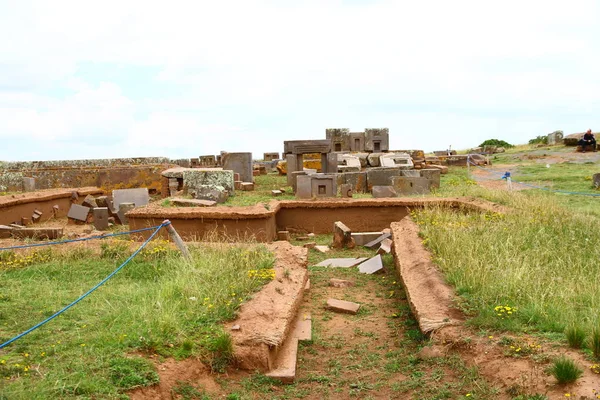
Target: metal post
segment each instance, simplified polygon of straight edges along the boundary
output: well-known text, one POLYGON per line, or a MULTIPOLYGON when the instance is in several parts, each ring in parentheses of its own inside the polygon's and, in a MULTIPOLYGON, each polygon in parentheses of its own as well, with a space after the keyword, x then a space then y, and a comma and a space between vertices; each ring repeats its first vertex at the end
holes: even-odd
POLYGON ((191 261, 192 259, 191 255, 185 243, 177 232, 174 228, 172 224, 168 219, 162 222, 164 223, 169 235, 178 248, 181 252, 186 261, 191 261))

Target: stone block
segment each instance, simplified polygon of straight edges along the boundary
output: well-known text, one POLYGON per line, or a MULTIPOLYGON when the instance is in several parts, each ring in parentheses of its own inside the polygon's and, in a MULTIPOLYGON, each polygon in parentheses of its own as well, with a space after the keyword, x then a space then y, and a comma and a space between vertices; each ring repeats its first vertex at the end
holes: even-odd
POLYGON ((597 173, 592 176, 593 184, 596 189, 600 188, 600 173, 597 173))
POLYGON ((307 172, 305 171, 295 171, 291 173, 291 186, 294 193, 296 192, 297 188, 297 178, 298 176, 307 175, 307 172))
POLYGON ((287 154, 286 156, 287 182, 288 186, 294 186, 293 176, 293 172, 298 171, 303 171, 303 165, 300 159, 300 164, 297 155, 293 154, 287 154))
POLYGON ((327 161, 326 170, 323 172, 330 173, 338 173, 339 155, 338 153, 328 153, 327 156, 327 161))
POLYGON ((359 265, 359 271, 362 273, 368 274, 372 274, 381 270, 383 270, 383 263, 381 257, 379 254, 374 257, 366 261, 359 265))
POLYGON ((253 191, 254 189, 254 183, 252 182, 243 182, 241 185, 241 190, 244 191, 253 191))
POLYGON ((69 218, 79 221, 86 222, 87 220, 88 215, 90 211, 90 209, 91 208, 76 204, 72 204, 67 216, 69 218))
POLYGON ((308 242, 303 245, 303 247, 308 249, 315 248, 316 246, 316 242, 308 242))
POLYGON ((290 233, 289 231, 278 231, 277 234, 277 239, 280 241, 287 241, 289 242, 291 238, 290 233))
POLYGON ((107 196, 100 196, 95 199, 97 206, 102 208, 103 207, 108 208, 109 206, 108 200, 109 200, 107 196))
POLYGON ((426 194, 430 193, 430 181, 426 178, 421 177, 417 178, 406 177, 402 176, 392 177, 392 185, 398 194, 399 195, 419 195, 426 194))
POLYGON ((443 174, 447 174, 448 172, 448 168, 447 166, 432 164, 427 166, 427 167, 431 169, 436 169, 440 170, 440 173, 443 174))
MULTIPOLYGON (((218 203, 224 203, 228 199, 229 195, 227 191, 224 187, 215 185, 198 185, 192 189, 190 188, 188 193, 195 199, 204 200, 214 201, 218 203)), ((243 187, 243 182, 242 185, 242 190, 244 190, 243 187)))
POLYGON ((32 192, 36 190, 36 185, 35 178, 29 177, 23 177, 23 191, 26 192, 32 192))
POLYGON ((260 170, 253 170, 252 172, 252 176, 254 177, 259 176, 261 175, 260 170))
POLYGON ((346 248, 351 249, 355 247, 356 245, 351 235, 351 230, 344 224, 340 221, 334 222, 333 231, 333 241, 332 248, 346 248))
POLYGON ((27 238, 41 240, 53 240, 58 239, 63 236, 63 228, 24 228, 20 229, 15 229, 11 231, 12 236, 16 238, 23 239, 27 238))
MULTIPOLYGON (((431 169, 423 169, 419 172, 421 172, 421 176, 429 180, 430 184, 430 188, 436 188, 436 189, 440 187, 441 175, 441 171, 438 169, 433 168, 431 169)), ((404 171, 407 172, 409 171, 404 171)))
POLYGON ((95 198, 91 195, 87 195, 82 203, 82 205, 87 207, 92 208, 98 207, 98 205, 95 198))
POLYGON ((351 233, 351 235, 354 240, 356 245, 359 246, 364 246, 365 244, 377 239, 383 235, 383 232, 362 232, 360 233, 351 233))
POLYGON ((324 154, 331 152, 331 141, 326 139, 324 140, 302 140, 284 141, 284 154, 294 154, 296 155, 303 154, 319 153, 324 154))
POLYGON ((327 301, 327 308, 333 311, 341 313, 356 314, 360 308, 360 304, 352 302, 330 298, 327 301))
POLYGON ((93 222, 95 229, 100 231, 107 230, 109 226, 108 220, 109 216, 108 208, 104 207, 97 207, 92 209, 93 217, 93 222))
POLYGON ((372 191, 373 186, 388 186, 392 185, 392 178, 396 177, 401 175, 401 170, 396 168, 373 168, 368 170, 367 171, 367 188, 368 192, 372 191))
POLYGON ((128 224, 128 218, 126 217, 126 213, 131 210, 135 208, 137 206, 133 203, 121 203, 119 204, 118 213, 118 217, 122 224, 128 224))
POLYGON ((326 131, 326 138, 331 141, 332 151, 337 152, 350 151, 350 133, 348 128, 327 128, 326 131))
POLYGON ((373 186, 372 190, 372 194, 374 198, 389 198, 398 197, 398 195, 395 189, 391 186, 373 186))
POLYGON ((300 174, 296 176, 296 198, 301 199, 312 199, 312 180, 311 176, 307 175, 302 175, 300 174))
POLYGON ((42 212, 36 209, 32 214, 31 219, 32 222, 35 223, 40 222, 41 218, 43 214, 42 212))
POLYGON ((121 203, 133 203, 137 207, 146 206, 149 202, 149 193, 147 188, 137 188, 135 189, 120 189, 112 191, 112 195, 115 208, 119 208, 121 203))
POLYGON ((342 198, 352 198, 353 196, 353 188, 351 184, 344 184, 340 185, 340 193, 342 198))
POLYGON ((329 281, 329 286, 331 286, 337 288, 343 288, 350 287, 354 286, 354 282, 346 280, 341 279, 331 278, 329 281))
POLYGON ((0 225, 0 239, 10 238, 11 236, 11 234, 14 229, 13 227, 5 225, 0 225))
POLYGON ((350 144, 350 151, 355 152, 364 152, 365 150, 365 133, 363 132, 350 132, 349 136, 350 144))
POLYGON ((244 182, 240 181, 236 181, 235 180, 234 185, 235 190, 242 190, 242 183, 244 182))
POLYGON ((380 153, 370 153, 367 157, 367 162, 370 167, 379 167, 381 166, 380 157, 384 154, 380 153))
POLYGON ((371 152, 385 152, 389 150, 389 128, 369 128, 365 130, 365 150, 371 152))
POLYGON ((271 190, 271 193, 273 197, 278 197, 282 195, 282 192, 279 190, 271 190))
POLYGON ((386 153, 380 156, 380 161, 381 167, 389 168, 412 169, 414 166, 412 159, 410 155, 406 153, 386 153))
POLYGON ((330 248, 328 246, 322 245, 317 245, 313 248, 316 250, 321 253, 326 253, 330 251, 330 248))
POLYGON ((234 171, 234 182, 237 181, 241 181, 241 178, 239 173, 235 173, 234 171))
MULTIPOLYGON (((184 171, 183 174, 183 182, 184 188, 189 194, 193 191, 198 191, 198 187, 205 186, 221 187, 230 195, 234 194, 235 189, 234 178, 234 172, 230 170, 216 169, 204 169, 198 168, 184 171)), ((250 176, 248 182, 252 182, 252 173, 250 170, 250 176)))
POLYGON ((278 152, 271 152, 269 153, 264 153, 263 158, 264 161, 270 161, 279 160, 280 158, 280 156, 278 152))
POLYGON ((367 260, 367 258, 334 258, 328 259, 323 261, 316 265, 321 267, 340 268, 348 268, 353 267, 367 260))
POLYGON ((423 170, 403 170, 402 172, 402 176, 409 177, 420 177, 422 176, 421 171, 423 170))
POLYGON ((32 225, 31 219, 26 217, 21 217, 21 225, 25 226, 29 226, 32 225))
POLYGON ((191 168, 178 167, 174 167, 176 168, 172 168, 162 171, 160 176, 170 179, 183 179, 183 172, 190 169, 191 168))
POLYGON ((335 174, 314 174, 310 175, 311 181, 311 186, 312 196, 317 198, 322 197, 337 197, 337 183, 335 174))
POLYGON ((367 193, 367 172, 346 172, 348 173, 339 174, 343 176, 343 183, 350 184, 353 188, 354 193, 367 193))
POLYGON ((389 254, 391 252, 391 248, 392 244, 393 243, 391 239, 384 239, 380 244, 380 248, 378 249, 377 254, 381 255, 385 254, 389 254))

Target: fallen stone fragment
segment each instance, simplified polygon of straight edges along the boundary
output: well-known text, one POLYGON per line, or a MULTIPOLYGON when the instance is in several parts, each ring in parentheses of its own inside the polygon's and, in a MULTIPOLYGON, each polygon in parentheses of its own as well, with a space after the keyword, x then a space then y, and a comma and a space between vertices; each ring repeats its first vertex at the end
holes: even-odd
POLYGON ((327 308, 331 309, 331 310, 336 312, 352 314, 356 314, 360 308, 361 305, 357 303, 341 300, 331 298, 327 300, 327 308))
POLYGON ((235 190, 242 190, 242 183, 244 182, 237 180, 235 181, 234 182, 234 186, 235 190))
POLYGON ((346 280, 341 279, 331 278, 329 281, 329 285, 333 287, 340 288, 350 287, 354 286, 354 282, 346 280))
POLYGON ((104 207, 96 207, 92 210, 93 216, 93 221, 95 229, 100 231, 107 230, 109 226, 108 220, 109 216, 108 208, 104 207))
POLYGON ((277 197, 282 195, 282 192, 279 190, 272 190, 271 192, 272 196, 277 197))
POLYGON ((306 235, 310 238, 314 237, 316 235, 313 233, 309 233, 306 235))
POLYGON ((276 363, 276 368, 265 374, 267 376, 271 378, 276 379, 286 384, 294 382, 296 375, 296 370, 298 347, 298 343, 299 341, 297 337, 290 337, 284 343, 278 353, 276 363))
POLYGON ((311 286, 311 284, 310 279, 308 279, 305 285, 304 290, 305 291, 309 291, 311 286))
POLYGON ((292 335, 298 338, 299 342, 312 341, 312 319, 310 314, 298 313, 293 330, 292 335))
POLYGON ((171 203, 176 206, 183 207, 210 207, 214 206, 218 203, 212 200, 192 199, 171 198, 171 203))
POLYGON ((385 234, 391 234, 391 230, 390 228, 386 228, 382 230, 382 233, 385 234))
POLYGON ((314 247, 314 249, 322 253, 326 253, 330 251, 330 248, 327 246, 322 245, 318 245, 314 247))
POLYGON ((72 204, 67 216, 67 217, 78 221, 85 222, 87 221, 87 218, 91 208, 76 204, 72 204))
POLYGON ((279 188, 279 191, 282 193, 286 193, 286 189, 284 188, 279 188))
POLYGON ((352 233, 350 229, 344 224, 340 220, 334 223, 333 233, 334 233, 332 248, 346 248, 351 249, 355 247, 356 245, 352 237, 352 233))
POLYGON ((231 328, 231 330, 236 331, 242 330, 241 329, 240 325, 234 325, 231 328))
POLYGON ((368 274, 372 274, 379 271, 383 269, 383 265, 382 261, 381 256, 379 254, 374 257, 366 261, 359 265, 359 271, 362 273, 368 274))
POLYGON ((374 198, 389 198, 398 197, 398 195, 395 189, 391 186, 373 186, 372 190, 372 194, 374 198))
POLYGON ((290 232, 288 231, 279 231, 278 230, 277 235, 278 240, 283 241, 290 241, 290 232))
POLYGON ((108 196, 100 196, 95 199, 97 206, 97 207, 102 208, 104 207, 109 208, 108 201, 108 196))
POLYGON ((365 244, 370 242, 378 238, 382 235, 383 235, 383 232, 361 232, 359 233, 351 233, 351 235, 354 240, 356 245, 359 246, 364 246, 365 244))
POLYGON ((385 239, 381 242, 380 247, 377 252, 377 254, 381 255, 385 254, 389 254, 391 251, 391 247, 393 243, 391 239, 385 239))
POLYGON ((357 265, 367 260, 367 258, 331 258, 333 259, 328 259, 321 262, 316 265, 321 267, 342 268, 349 268, 357 265))
POLYGON ((316 247, 316 242, 308 242, 303 245, 304 248, 309 248, 307 249, 314 248, 316 247))
POLYGON ((370 248, 374 248, 382 242, 382 241, 391 237, 391 234, 389 233, 385 233, 378 238, 364 245, 364 247, 370 248))
POLYGON ((120 204, 125 203, 133 203, 135 207, 139 207, 144 206, 149 204, 149 193, 148 188, 137 188, 133 189, 118 189, 112 191, 113 197, 114 206, 116 209, 120 209, 120 204))
POLYGON ((26 226, 28 226, 32 224, 31 219, 26 217, 21 217, 21 225, 26 226))
POLYGON ((241 190, 244 191, 253 191, 254 189, 254 183, 250 182, 242 182, 241 185, 241 190))
POLYGON ((99 207, 97 203, 95 198, 91 195, 87 195, 82 203, 83 206, 90 208, 94 208, 99 207))

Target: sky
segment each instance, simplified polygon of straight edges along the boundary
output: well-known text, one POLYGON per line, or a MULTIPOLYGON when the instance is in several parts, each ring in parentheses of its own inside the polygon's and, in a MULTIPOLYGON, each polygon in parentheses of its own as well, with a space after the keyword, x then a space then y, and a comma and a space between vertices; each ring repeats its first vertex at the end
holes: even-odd
POLYGON ((476 146, 486 139, 496 138, 517 144, 559 129, 569 133, 600 129, 600 1, 488 1, 300 0, 142 1, 0 0, 0 160, 45 160, 161 156, 177 159, 228 152, 252 152, 257 159, 265 152, 282 152, 284 140, 325 139, 325 128, 347 128, 359 132, 366 128, 389 127, 391 149, 463 149, 476 146))

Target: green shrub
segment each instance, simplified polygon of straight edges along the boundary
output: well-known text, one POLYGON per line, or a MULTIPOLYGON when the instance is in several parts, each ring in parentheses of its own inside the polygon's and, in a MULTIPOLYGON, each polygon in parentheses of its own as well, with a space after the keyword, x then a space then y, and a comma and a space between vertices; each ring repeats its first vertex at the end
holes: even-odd
POLYGON ((144 358, 139 357, 131 358, 117 357, 110 361, 110 377, 112 381, 116 386, 126 390, 129 390, 137 387, 148 386, 155 384, 159 382, 159 377, 152 363, 144 358))
POLYGON ((529 140, 529 142, 527 142, 531 145, 536 144, 547 144, 548 142, 548 136, 546 135, 542 135, 544 136, 538 136, 533 139, 529 140))
POLYGON ((490 146, 496 146, 498 147, 511 148, 515 146, 507 142, 503 140, 495 139, 489 139, 482 142, 479 146, 479 147, 490 146))
POLYGON ((592 330, 592 335, 590 341, 590 347, 594 355, 597 359, 600 359, 600 326, 598 326, 592 330))
POLYGON ((575 382, 578 378, 582 376, 583 372, 577 365, 574 361, 564 356, 562 356, 554 361, 553 365, 550 372, 557 379, 558 383, 562 384, 575 382))
POLYGON ((586 335, 584 330, 580 327, 574 324, 571 324, 566 328, 565 333, 566 338, 570 347, 575 348, 582 348, 586 335))

